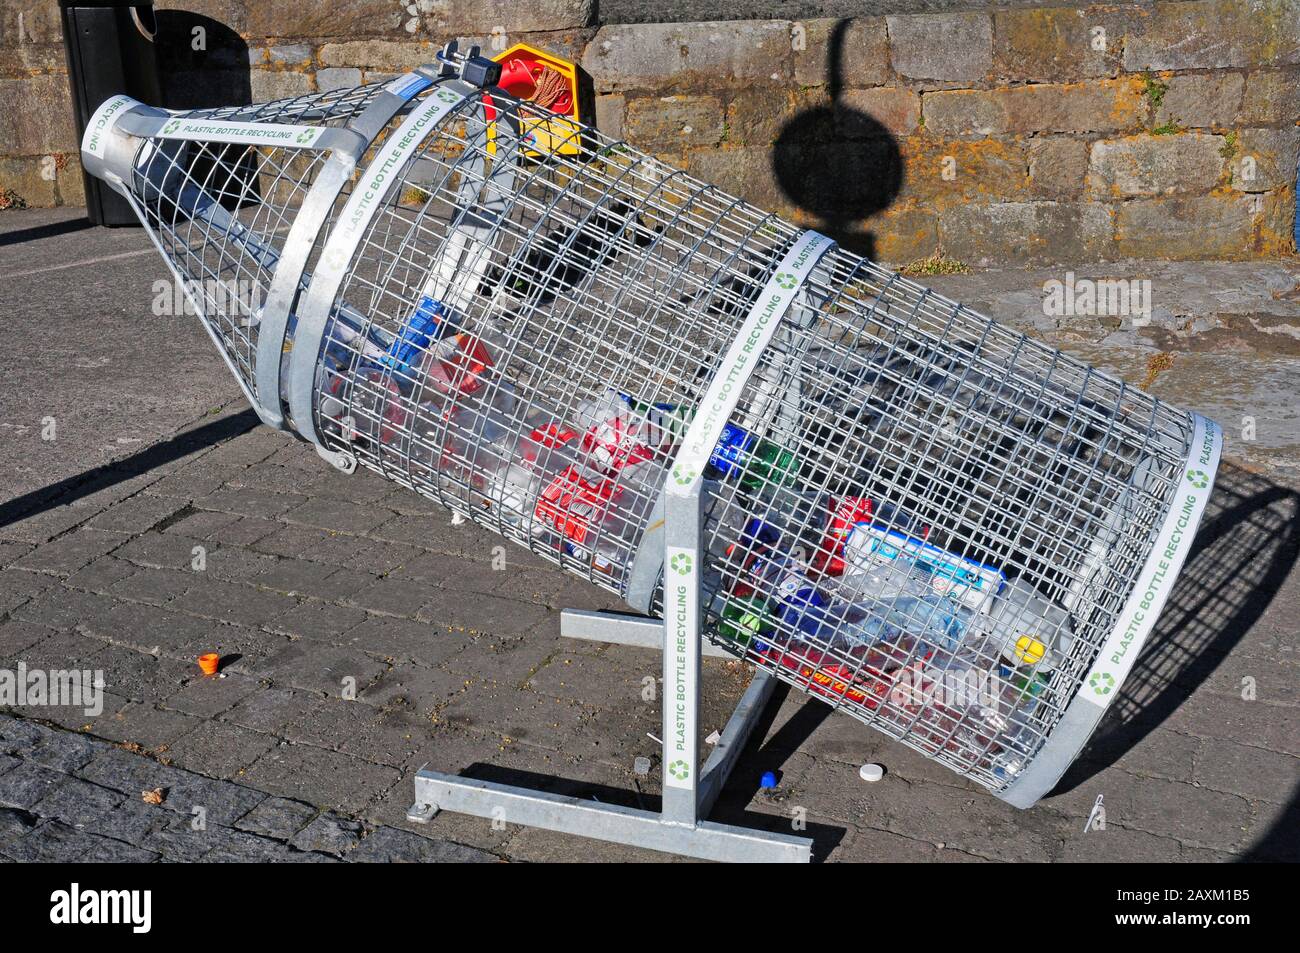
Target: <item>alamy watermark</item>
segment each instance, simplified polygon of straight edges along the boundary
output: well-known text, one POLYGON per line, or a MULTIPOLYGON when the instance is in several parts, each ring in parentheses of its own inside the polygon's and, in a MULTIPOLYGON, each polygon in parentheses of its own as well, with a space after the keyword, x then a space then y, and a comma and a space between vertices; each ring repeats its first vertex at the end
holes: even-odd
POLYGON ((1048 316, 1110 316, 1131 318, 1133 326, 1140 327, 1150 323, 1152 311, 1152 288, 1150 279, 1091 278, 1076 278, 1075 272, 1066 272, 1064 280, 1052 279, 1044 283, 1043 313, 1048 316))
POLYGON ((19 662, 16 669, 0 669, 0 707, 58 707, 81 708, 87 717, 98 717, 103 711, 104 674, 101 670, 53 669, 28 668, 24 662, 19 662))
POLYGON ((150 307, 153 315, 160 317, 196 316, 200 307, 205 315, 238 315, 244 324, 253 323, 260 315, 264 300, 264 288, 260 282, 247 279, 220 280, 212 279, 186 281, 159 279, 152 284, 153 299, 150 307))

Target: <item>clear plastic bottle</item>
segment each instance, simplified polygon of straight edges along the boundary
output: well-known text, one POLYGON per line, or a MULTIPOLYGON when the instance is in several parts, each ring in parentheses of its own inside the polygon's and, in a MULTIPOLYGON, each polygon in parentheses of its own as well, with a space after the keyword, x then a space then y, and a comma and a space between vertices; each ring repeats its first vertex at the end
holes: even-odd
POLYGON ((481 491, 484 504, 509 525, 522 528, 531 535, 537 536, 546 533, 547 525, 534 517, 537 504, 543 492, 559 473, 579 465, 581 457, 578 447, 579 431, 554 419, 534 425, 515 442, 509 435, 497 445, 491 467, 484 463, 481 491))
POLYGON ((836 631, 837 640, 851 648, 860 645, 872 646, 882 642, 894 643, 904 636, 912 636, 933 650, 939 650, 951 656, 961 645, 975 615, 971 609, 957 601, 935 592, 924 569, 917 564, 900 559, 866 568, 853 580, 853 589, 862 596, 842 613, 843 621, 836 631))

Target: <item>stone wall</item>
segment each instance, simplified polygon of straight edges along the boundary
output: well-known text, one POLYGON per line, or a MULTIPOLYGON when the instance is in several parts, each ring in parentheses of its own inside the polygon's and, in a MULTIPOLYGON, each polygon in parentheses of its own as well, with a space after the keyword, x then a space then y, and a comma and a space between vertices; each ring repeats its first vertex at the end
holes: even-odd
MULTIPOLYGON (((1266 257, 1293 253, 1296 166, 1300 144, 1300 0, 1197 0, 1033 9, 1016 8, 840 20, 823 19, 597 26, 594 0, 320 0, 313 4, 191 0, 173 5, 196 14, 176 29, 206 24, 228 36, 202 53, 174 41, 163 51, 169 106, 195 105, 197 87, 259 100, 374 80, 428 60, 441 40, 456 34, 493 47, 524 40, 580 61, 593 80, 598 126, 760 205, 827 231, 889 262, 906 262, 937 251, 965 261, 1091 261, 1133 256, 1181 259, 1266 257)), ((55 205, 82 202, 56 5, 48 0, 0 0, 0 204, 55 205)))

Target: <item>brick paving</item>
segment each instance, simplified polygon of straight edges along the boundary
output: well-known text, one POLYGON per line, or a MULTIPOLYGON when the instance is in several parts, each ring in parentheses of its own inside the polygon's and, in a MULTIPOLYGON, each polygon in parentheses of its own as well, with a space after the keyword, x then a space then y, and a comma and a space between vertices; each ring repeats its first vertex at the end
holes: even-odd
MULTIPOLYGON (((36 450, 24 458, 0 507, 0 669, 75 667, 104 672, 104 712, 33 706, 0 713, 0 860, 667 860, 661 855, 448 814, 423 827, 404 821, 419 766, 509 780, 553 777, 551 789, 636 805, 657 797, 659 704, 643 700, 643 679, 656 675, 659 660, 645 651, 559 639, 560 608, 617 608, 617 601, 507 544, 504 572, 492 569, 498 539, 370 473, 336 474, 302 443, 256 425, 217 370, 210 390, 195 397, 164 371, 123 399, 182 403, 158 436, 100 451, 125 424, 100 422, 99 440, 54 450, 42 482, 36 450), (193 660, 205 650, 223 655, 222 678, 203 678, 193 660), (638 755, 656 761, 649 779, 632 772, 638 755), (145 803, 141 792, 162 788, 162 804, 145 803)), ((1055 794, 1024 813, 798 692, 782 695, 719 802, 714 818, 789 830, 793 813, 805 812, 818 858, 832 861, 1107 860, 1183 861, 1299 858, 1300 786, 1300 496, 1285 466, 1266 468, 1226 465, 1197 547, 1152 642, 1098 737, 1055 794), (1083 834, 1084 822, 1098 794, 1105 796, 1107 829, 1083 834), (866 760, 887 766, 885 780, 868 786, 856 773, 866 760), (781 776, 775 792, 758 793, 758 776, 770 769, 781 776)), ((748 681, 743 666, 711 659, 704 664, 704 732, 720 727, 748 681)), ((39 437, 0 433, 11 460, 39 437)), ((149 363, 148 346, 137 341, 116 360, 149 363)), ((174 347, 201 354, 201 333, 187 330, 174 347)), ((1295 460, 1280 443, 1268 461, 1295 460)))

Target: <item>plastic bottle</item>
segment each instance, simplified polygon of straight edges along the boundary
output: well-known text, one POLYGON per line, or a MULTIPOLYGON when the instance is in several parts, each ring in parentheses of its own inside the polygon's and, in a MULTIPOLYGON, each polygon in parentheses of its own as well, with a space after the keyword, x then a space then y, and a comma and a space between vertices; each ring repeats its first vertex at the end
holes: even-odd
POLYGON ((923 570, 924 577, 936 595, 950 597, 971 609, 987 611, 993 599, 1004 586, 1005 576, 1000 569, 945 550, 925 540, 895 529, 869 522, 859 522, 853 528, 844 545, 845 578, 871 571, 874 567, 896 562, 907 562, 923 570))
POLYGON ((577 448, 579 432, 567 425, 552 420, 532 427, 518 441, 513 457, 509 459, 511 438, 507 437, 501 449, 501 463, 484 476, 482 491, 483 503, 509 525, 524 527, 533 536, 542 535, 548 527, 534 518, 535 509, 542 492, 561 471, 580 465, 580 454, 577 448))
POLYGON ((873 567, 862 574, 856 588, 864 596, 843 613, 845 619, 836 629, 837 638, 848 647, 871 646, 883 642, 894 643, 904 636, 910 636, 925 644, 931 650, 941 650, 951 655, 961 645, 975 615, 972 610, 947 596, 935 593, 923 568, 915 564, 899 560, 873 567))
POLYGON ((556 534, 559 545, 571 555, 601 572, 614 574, 628 558, 634 528, 639 526, 664 479, 666 465, 656 461, 646 461, 626 468, 613 477, 587 467, 569 466, 552 478, 540 495, 534 513, 539 524, 556 534))
POLYGON ((1006 585, 992 603, 987 619, 982 626, 993 653, 997 653, 1011 666, 1031 672, 1051 672, 1070 654, 1074 639, 1069 612, 1044 596, 1023 577, 1018 577, 1006 585))
POLYGON ((782 486, 792 483, 797 470, 795 458, 792 453, 768 441, 760 440, 752 433, 732 423, 727 423, 715 449, 709 458, 709 467, 718 476, 725 479, 737 479, 744 488, 755 492, 769 486, 782 486))
POLYGON ((667 459, 683 431, 673 417, 670 406, 638 404, 627 395, 608 389, 596 398, 585 402, 577 407, 575 425, 583 431, 580 446, 586 457, 583 464, 608 475, 613 475, 630 466, 656 459, 667 459))

